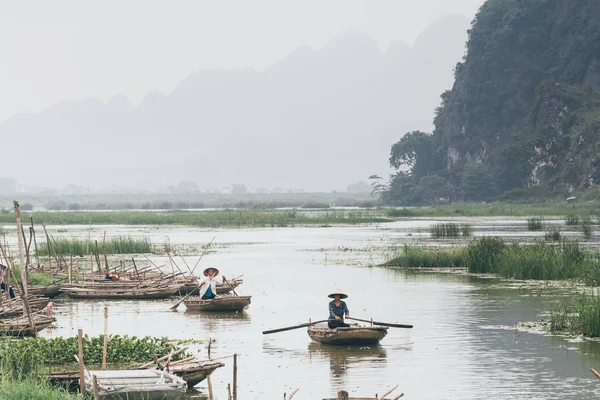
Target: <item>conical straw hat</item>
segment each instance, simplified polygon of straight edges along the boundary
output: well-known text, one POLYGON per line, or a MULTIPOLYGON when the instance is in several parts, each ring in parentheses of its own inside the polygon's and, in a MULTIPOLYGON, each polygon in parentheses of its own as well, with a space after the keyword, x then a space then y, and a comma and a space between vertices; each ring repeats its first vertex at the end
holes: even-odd
POLYGON ((339 294, 341 299, 344 299, 348 297, 348 295, 344 293, 341 289, 338 288, 338 289, 327 296, 330 298, 334 298, 334 295, 339 294))

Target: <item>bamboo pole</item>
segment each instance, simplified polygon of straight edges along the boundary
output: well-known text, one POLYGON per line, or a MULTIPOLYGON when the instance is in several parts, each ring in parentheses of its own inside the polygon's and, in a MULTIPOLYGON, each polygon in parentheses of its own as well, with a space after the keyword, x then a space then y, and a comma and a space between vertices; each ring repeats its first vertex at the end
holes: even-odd
POLYGON ((24 239, 22 233, 22 228, 19 204, 17 200, 13 201, 15 211, 18 243, 21 274, 21 281, 23 288, 23 297, 27 297, 28 293, 27 288, 27 269, 24 251, 24 239))
POLYGON ((209 395, 209 400, 214 400, 211 379, 210 374, 207 378, 208 391, 209 395))
POLYGON ((291 393, 289 397, 286 398, 286 400, 292 400, 293 396, 299 391, 299 388, 296 389, 291 393))
POLYGON ((238 353, 234 354, 233 363, 233 400, 237 400, 237 354, 238 353))
MULTIPOLYGON (((156 363, 154 360, 153 362, 147 363, 138 367, 137 368, 137 369, 141 369, 149 367, 156 363)), ((173 357, 174 356, 187 350, 188 348, 189 347, 184 347, 172 353, 173 357)), ((170 355, 166 355, 158 359, 156 360, 158 361, 162 361, 168 358, 169 356, 170 355)))
POLYGON ((93 378, 93 390, 94 392, 93 396, 94 400, 99 400, 99 389, 96 375, 94 375, 93 378))
POLYGON ((31 223, 31 231, 33 235, 34 244, 35 252, 35 258, 39 269, 40 266, 39 253, 39 251, 36 236, 36 232, 34 226, 33 219, 34 218, 30 217, 31 223))
POLYGON ((102 366, 102 370, 106 370, 107 366, 106 367, 107 359, 107 353, 108 331, 108 308, 104 306, 104 340, 103 347, 102 366))
POLYGON ((231 386, 229 383, 227 386, 228 396, 228 400, 232 400, 231 387, 231 386))
POLYGON ((78 357, 79 373, 80 393, 84 394, 85 392, 85 377, 83 357, 83 346, 82 335, 83 337, 82 329, 78 329, 78 357))
POLYGON ((99 255, 98 241, 96 240, 95 241, 96 252, 95 255, 98 271, 96 272, 101 273, 101 266, 100 262, 99 255))
POLYGON ((71 254, 70 259, 70 261, 68 271, 68 283, 71 284, 72 284, 72 271, 73 257, 71 254))
POLYGON ((106 272, 108 275, 109 271, 109 266, 107 257, 106 246, 106 230, 104 233, 102 248, 104 256, 105 262, 106 272))
POLYGON ((53 254, 56 260, 58 269, 62 268, 61 267, 60 261, 58 257, 55 249, 51 239, 47 231, 46 226, 44 222, 42 222, 42 225, 47 239, 47 243, 49 254, 49 259, 50 269, 51 267, 51 254, 53 254))

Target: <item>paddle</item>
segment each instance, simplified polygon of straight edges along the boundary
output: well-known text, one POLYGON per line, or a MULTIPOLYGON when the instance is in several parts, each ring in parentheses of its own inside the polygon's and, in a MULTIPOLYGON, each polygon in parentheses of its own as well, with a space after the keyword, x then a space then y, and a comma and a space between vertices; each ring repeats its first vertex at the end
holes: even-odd
POLYGON ((326 319, 326 320, 317 321, 298 325, 289 327, 275 329, 271 330, 264 331, 261 333, 265 334, 269 334, 281 332, 291 330, 297 329, 310 326, 319 323, 331 321, 330 319, 326 319))
POLYGON ((413 328, 413 325, 396 324, 367 320, 351 317, 348 316, 347 319, 358 321, 362 322, 371 323, 375 325, 385 326, 399 328, 413 328))
POLYGON ((598 378, 600 379, 600 373, 598 373, 595 369, 591 368, 590 367, 591 372, 598 378))
POLYGON ((200 284, 185 296, 181 298, 182 299, 175 304, 175 305, 170 308, 170 310, 175 311, 182 302, 190 296, 205 283, 204 282, 203 280, 200 284))
POLYGON ((194 272, 199 263, 210 247, 212 243, 216 237, 212 237, 214 238, 212 239, 204 250, 191 272, 192 277, 194 274, 194 272))

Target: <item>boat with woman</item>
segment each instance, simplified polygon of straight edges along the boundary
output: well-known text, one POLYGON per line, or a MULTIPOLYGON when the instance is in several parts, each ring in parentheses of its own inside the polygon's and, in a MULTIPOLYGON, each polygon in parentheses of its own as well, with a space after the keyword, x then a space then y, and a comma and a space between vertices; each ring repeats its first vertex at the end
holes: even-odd
MULTIPOLYGON (((189 297, 183 301, 188 310, 195 311, 237 312, 245 310, 251 304, 251 296, 238 296, 234 289, 232 288, 233 295, 229 294, 225 295, 217 295, 216 278, 219 274, 219 270, 213 267, 209 267, 204 270, 205 279, 200 283, 199 288, 200 291, 199 296, 193 296, 189 297)), ((226 284, 229 281, 225 280, 226 284)))

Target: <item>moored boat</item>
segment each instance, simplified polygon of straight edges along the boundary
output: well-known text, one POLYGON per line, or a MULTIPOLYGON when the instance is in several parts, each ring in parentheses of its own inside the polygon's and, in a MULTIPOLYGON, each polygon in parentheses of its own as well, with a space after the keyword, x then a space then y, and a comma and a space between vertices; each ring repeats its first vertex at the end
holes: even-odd
POLYGON ((190 388, 203 381, 217 369, 225 366, 225 364, 219 361, 207 360, 201 361, 197 360, 188 362, 181 364, 171 366, 171 372, 185 380, 190 388))
MULTIPOLYGON (((0 318, 5 318, 23 315, 24 311, 24 304, 22 298, 14 298, 16 299, 4 300, 0 301, 0 318)), ((28 296, 27 298, 29 303, 30 311, 35 312, 43 309, 47 306, 49 302, 48 298, 33 296, 28 296)))
POLYGON ((183 301, 187 308, 192 311, 206 311, 229 312, 243 311, 251 304, 251 296, 222 295, 210 300, 203 300, 198 296, 193 296, 183 301))
POLYGON ((28 294, 30 295, 41 296, 51 298, 53 298, 61 294, 60 286, 56 285, 28 285, 28 294))
POLYGON ((94 375, 97 379, 99 399, 118 400, 122 399, 135 400, 179 400, 184 396, 187 389, 187 384, 182 378, 166 372, 158 370, 113 370, 87 371, 86 369, 85 378, 86 391, 94 393, 93 380, 94 375))
MULTIPOLYGON (((229 285, 224 282, 217 282, 216 285, 217 294, 220 295, 229 293, 243 283, 243 279, 233 279, 228 281, 229 285)), ((180 288, 180 292, 183 294, 188 294, 193 292, 197 294, 197 290, 199 282, 195 281, 188 280, 182 282, 182 286, 180 288)))
POLYGON ((337 345, 366 345, 379 343, 387 334, 388 327, 372 326, 362 326, 357 324, 353 324, 349 327, 343 327, 332 329, 329 328, 326 322, 309 326, 307 331, 311 339, 322 344, 337 345))
POLYGON ((163 299, 174 295, 178 292, 179 286, 173 285, 161 287, 147 287, 143 288, 131 287, 88 288, 80 287, 66 287, 62 288, 63 292, 69 297, 79 299, 163 299))
POLYGON ((7 336, 34 336, 38 332, 50 326, 55 321, 54 317, 37 314, 32 315, 35 327, 35 331, 32 330, 30 324, 28 317, 20 317, 9 319, 0 319, 0 336, 4 335, 7 336))

